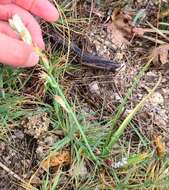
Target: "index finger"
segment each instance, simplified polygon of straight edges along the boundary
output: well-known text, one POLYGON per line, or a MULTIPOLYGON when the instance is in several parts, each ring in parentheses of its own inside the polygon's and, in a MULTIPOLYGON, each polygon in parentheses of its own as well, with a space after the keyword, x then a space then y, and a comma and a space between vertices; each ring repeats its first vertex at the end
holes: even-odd
POLYGON ((17 5, 27 10, 36 15, 41 17, 45 20, 50 22, 54 22, 55 21, 59 18, 59 14, 56 8, 47 0, 0 0, 0 4, 5 4, 12 3, 17 5))

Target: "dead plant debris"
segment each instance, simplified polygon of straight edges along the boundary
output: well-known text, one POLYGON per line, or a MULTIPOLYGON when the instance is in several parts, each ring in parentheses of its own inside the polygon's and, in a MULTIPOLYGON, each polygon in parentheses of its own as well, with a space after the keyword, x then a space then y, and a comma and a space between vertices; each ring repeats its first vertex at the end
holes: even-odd
POLYGON ((46 171, 50 170, 49 169, 49 168, 54 167, 61 167, 65 164, 66 166, 66 164, 70 164, 71 159, 70 154, 70 152, 68 151, 60 151, 62 152, 55 153, 51 155, 49 155, 47 159, 43 161, 42 160, 41 167, 46 171))
MULTIPOLYGON (((22 111, 18 112, 16 107, 16 116, 6 121, 9 111, 1 121, 5 126, 0 137, 0 163, 7 167, 7 172, 0 167, 0 189, 7 190, 12 189, 16 190, 23 189, 18 184, 18 180, 31 181, 32 185, 41 190, 44 183, 46 184, 46 189, 50 189, 55 182, 58 189, 72 190, 77 189, 107 189, 111 188, 124 189, 129 187, 155 188, 158 181, 162 185, 163 176, 168 177, 168 166, 164 170, 163 160, 167 156, 169 148, 169 84, 168 57, 169 46, 167 42, 169 37, 168 30, 168 9, 166 1, 139 0, 133 1, 93 1, 57 1, 65 12, 64 19, 53 28, 42 23, 47 49, 51 58, 51 72, 56 77, 64 92, 67 99, 71 102, 86 135, 92 148, 95 142, 94 152, 100 159, 104 135, 108 133, 110 129, 114 131, 119 128, 124 119, 158 81, 159 73, 162 77, 162 81, 153 95, 149 98, 144 106, 133 119, 121 138, 113 147, 110 154, 106 159, 106 164, 96 169, 94 164, 85 153, 86 148, 78 132, 77 144, 69 143, 63 144, 66 136, 64 132, 69 113, 63 97, 55 96, 55 100, 59 108, 56 114, 51 98, 52 90, 46 84, 43 69, 39 66, 33 70, 22 71, 17 77, 16 84, 8 82, 7 77, 12 71, 2 73, 9 84, 2 86, 6 95, 5 103, 8 103, 8 94, 15 94, 15 89, 19 88, 18 92, 32 101, 32 105, 26 102, 22 107, 22 111), (58 28, 69 38, 85 51, 118 62, 122 67, 116 72, 100 70, 74 65, 74 56, 73 52, 68 56, 66 47, 60 54, 61 47, 55 46, 57 42, 50 40, 50 36, 55 34, 56 29, 58 33, 58 28), (135 88, 126 103, 116 125, 112 128, 107 121, 111 121, 124 97, 132 85, 135 78, 139 73, 143 65, 147 62, 147 58, 153 58, 153 62, 135 88), (156 156, 150 159, 149 151, 154 154, 154 149, 161 161, 156 171, 156 156), (56 143, 63 148, 52 154, 51 149, 56 143), (107 11, 110 12, 109 7, 113 12, 104 23, 107 11), (24 107, 35 111, 30 113, 24 112, 24 107), (145 13, 144 18, 138 15, 143 9, 145 13), (16 176, 7 176, 9 171, 13 171, 16 176), (144 186, 148 181, 155 184, 148 186, 144 186), (64 65, 67 57, 70 57, 68 64, 64 65), (58 64, 57 57, 62 60, 62 64, 58 64), (155 148, 152 148, 152 140, 155 148)), ((7 106, 0 102, 0 113, 4 113, 7 106)))
POLYGON ((163 157, 166 153, 166 148, 165 144, 162 140, 162 136, 155 136, 154 139, 154 143, 156 148, 157 154, 159 157, 163 157))
POLYGON ((153 58, 153 62, 156 66, 160 61, 161 64, 165 64, 169 62, 168 57, 169 48, 169 44, 163 44, 165 45, 161 45, 152 49, 150 54, 150 58, 151 57, 153 58))

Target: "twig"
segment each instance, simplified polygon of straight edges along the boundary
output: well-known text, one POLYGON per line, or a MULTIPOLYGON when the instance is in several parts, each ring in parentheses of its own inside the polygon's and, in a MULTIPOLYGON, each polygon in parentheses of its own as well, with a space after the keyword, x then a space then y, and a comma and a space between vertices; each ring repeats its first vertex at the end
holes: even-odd
POLYGON ((23 183, 22 184, 28 188, 28 189, 32 190, 33 189, 37 189, 35 188, 31 185, 29 184, 18 175, 14 172, 1 162, 0 163, 0 167, 4 170, 10 175, 19 181, 23 183))

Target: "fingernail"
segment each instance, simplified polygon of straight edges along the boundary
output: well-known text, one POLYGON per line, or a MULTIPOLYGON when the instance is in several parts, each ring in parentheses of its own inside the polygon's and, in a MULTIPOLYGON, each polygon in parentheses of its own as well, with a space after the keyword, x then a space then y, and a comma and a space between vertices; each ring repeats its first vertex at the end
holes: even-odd
POLYGON ((25 62, 25 67, 30 67, 36 65, 39 61, 39 56, 34 52, 32 52, 29 57, 26 63, 25 62))
POLYGON ((39 42, 40 45, 40 47, 43 51, 45 48, 45 44, 42 40, 40 44, 39 42))
POLYGON ((42 38, 38 38, 40 39, 36 40, 35 45, 36 45, 43 50, 45 49, 45 44, 42 38))

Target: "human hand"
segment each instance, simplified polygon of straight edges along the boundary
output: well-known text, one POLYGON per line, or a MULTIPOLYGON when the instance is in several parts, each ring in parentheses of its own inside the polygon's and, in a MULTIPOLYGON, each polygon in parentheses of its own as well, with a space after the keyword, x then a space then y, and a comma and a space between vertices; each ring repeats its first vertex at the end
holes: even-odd
POLYGON ((47 0, 0 0, 0 62, 6 65, 10 65, 14 67, 29 67, 33 66, 38 63, 39 59, 38 55, 34 52, 34 48, 32 46, 28 45, 20 40, 18 36, 11 28, 8 23, 8 19, 10 19, 13 15, 18 14, 22 19, 25 25, 28 29, 31 34, 34 44, 43 49, 45 48, 40 27, 38 23, 35 19, 30 13, 32 13, 50 22, 54 22, 58 19, 59 15, 57 11, 53 5, 47 0))

